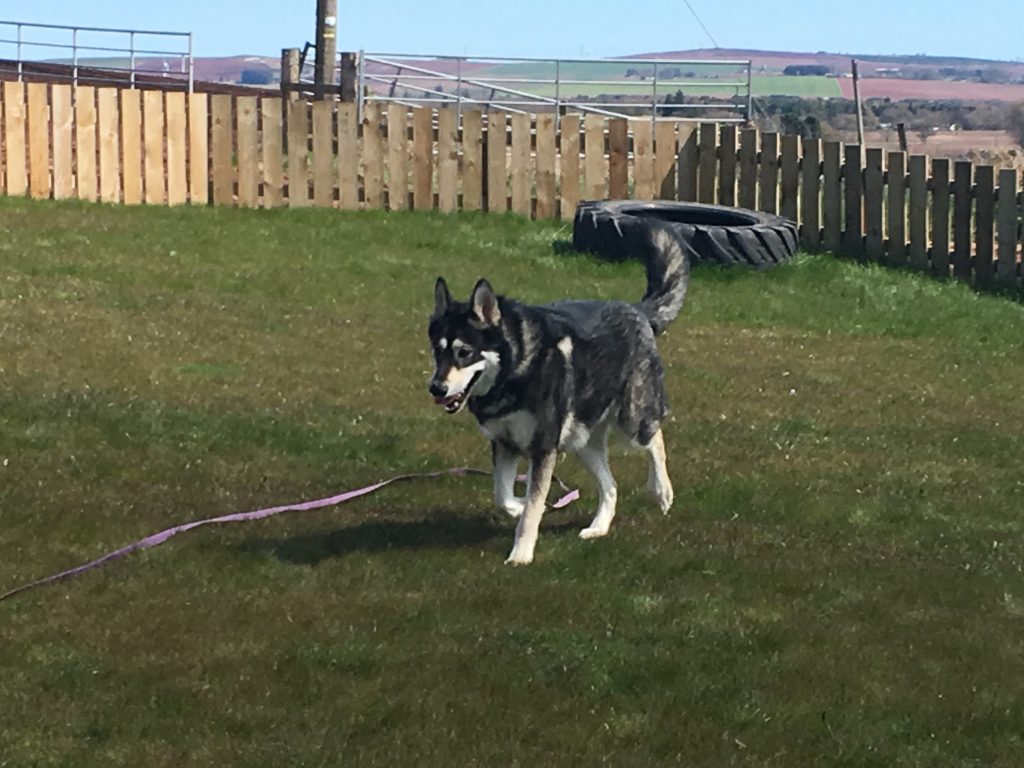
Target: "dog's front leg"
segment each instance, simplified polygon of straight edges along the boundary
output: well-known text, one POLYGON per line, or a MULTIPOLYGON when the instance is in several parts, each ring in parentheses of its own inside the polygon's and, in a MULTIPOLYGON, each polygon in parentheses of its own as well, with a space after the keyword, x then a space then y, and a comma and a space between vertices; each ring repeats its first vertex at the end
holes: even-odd
POLYGON ((514 544, 506 563, 517 565, 525 565, 532 562, 540 524, 551 483, 556 456, 556 451, 534 452, 531 460, 525 508, 517 527, 514 544))
POLYGON ((494 491, 495 503, 498 509, 515 518, 519 518, 522 514, 525 507, 525 498, 515 496, 514 489, 517 467, 517 458, 516 454, 497 441, 492 441, 492 448, 494 491))

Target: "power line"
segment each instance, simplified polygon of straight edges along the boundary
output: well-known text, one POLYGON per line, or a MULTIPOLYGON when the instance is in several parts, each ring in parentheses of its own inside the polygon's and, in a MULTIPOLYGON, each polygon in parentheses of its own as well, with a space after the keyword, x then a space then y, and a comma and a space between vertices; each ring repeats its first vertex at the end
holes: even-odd
POLYGON ((684 2, 698 23, 704 31, 716 49, 721 47, 701 18, 691 4, 689 0, 684 0, 684 2))

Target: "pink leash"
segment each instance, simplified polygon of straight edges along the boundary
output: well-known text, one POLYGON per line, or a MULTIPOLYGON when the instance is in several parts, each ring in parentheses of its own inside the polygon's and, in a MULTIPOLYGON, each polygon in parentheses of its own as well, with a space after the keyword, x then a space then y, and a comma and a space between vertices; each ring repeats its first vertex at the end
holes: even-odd
MULTIPOLYGON (((488 471, 472 468, 458 467, 431 473, 418 473, 401 475, 358 489, 316 500, 240 513, 229 514, 196 521, 172 527, 146 537, 82 565, 21 586, 0 595, 0 602, 27 590, 73 577, 94 569, 108 562, 120 559, 135 551, 156 547, 176 535, 204 525, 243 522, 262 519, 285 512, 313 510, 338 505, 359 497, 371 494, 393 483, 416 479, 429 479, 447 476, 490 475, 488 471)), ((569 489, 559 478, 554 477, 565 494, 552 505, 554 509, 564 508, 579 498, 579 491, 569 489)))

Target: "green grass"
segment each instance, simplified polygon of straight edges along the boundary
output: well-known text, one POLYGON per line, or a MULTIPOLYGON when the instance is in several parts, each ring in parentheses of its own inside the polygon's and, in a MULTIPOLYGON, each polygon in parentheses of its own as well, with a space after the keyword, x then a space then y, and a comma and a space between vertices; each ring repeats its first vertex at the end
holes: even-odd
MULTIPOLYGON (((678 503, 663 517, 643 494, 644 457, 615 449, 621 511, 609 539, 586 543, 575 537, 595 497, 589 478, 571 458, 556 471, 583 490, 583 503, 547 516, 533 567, 505 568, 512 526, 490 514, 486 480, 453 479, 395 487, 339 508, 196 532, 101 570, 0 603, 0 766, 636 765, 755 766, 1018 766, 1024 751, 1024 559, 1020 438, 1024 425, 1024 307, 950 285, 816 256, 768 272, 695 270, 688 307, 661 342, 674 414, 665 429, 678 503)), ((488 449, 469 417, 444 418, 424 390, 431 364, 423 330, 437 273, 465 295, 479 274, 526 300, 639 296, 643 269, 561 253, 566 228, 508 217, 120 208, 3 199, 0 210, 0 591, 81 562, 175 522, 324 495, 402 472, 487 463, 488 449)))

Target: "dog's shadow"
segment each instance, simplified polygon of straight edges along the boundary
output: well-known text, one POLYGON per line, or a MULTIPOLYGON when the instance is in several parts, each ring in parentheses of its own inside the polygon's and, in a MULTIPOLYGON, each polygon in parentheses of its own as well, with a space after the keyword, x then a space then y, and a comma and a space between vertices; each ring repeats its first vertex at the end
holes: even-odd
MULTIPOLYGON (((249 538, 237 545, 241 551, 251 553, 269 553, 279 561, 297 565, 315 566, 325 561, 342 558, 355 553, 368 553, 398 550, 419 551, 472 549, 481 547, 498 552, 510 547, 514 535, 515 521, 499 519, 495 513, 475 516, 457 515, 447 510, 428 510, 424 517, 416 520, 389 520, 369 521, 331 530, 283 538, 249 538)), ((574 522, 563 520, 548 520, 547 514, 542 529, 546 535, 560 535, 577 527, 574 522)))

